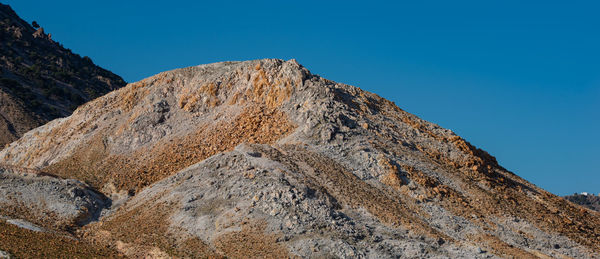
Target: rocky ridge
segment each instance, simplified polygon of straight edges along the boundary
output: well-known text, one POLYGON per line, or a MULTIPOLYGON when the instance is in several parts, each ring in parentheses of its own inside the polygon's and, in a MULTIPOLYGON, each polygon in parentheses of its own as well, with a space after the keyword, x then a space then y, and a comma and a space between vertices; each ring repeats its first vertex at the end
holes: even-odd
POLYGON ((600 196, 591 194, 578 194, 576 193, 572 195, 565 196, 565 199, 576 204, 583 206, 595 211, 600 211, 600 196))
POLYGON ((598 214, 572 204, 529 183, 501 167, 493 157, 446 129, 422 120, 380 97, 355 87, 337 83, 312 74, 294 60, 265 59, 245 62, 225 62, 168 71, 132 84, 85 104, 68 117, 55 120, 31 131, 0 152, 0 163, 38 170, 66 179, 77 179, 113 201, 98 220, 77 229, 75 233, 82 240, 108 247, 130 257, 156 256, 195 257, 205 256, 250 257, 330 257, 487 258, 491 257, 536 258, 558 257, 597 258, 600 245, 600 218, 598 214))
POLYGON ((82 57, 65 48, 60 44, 52 40, 51 35, 44 32, 43 28, 36 28, 20 18, 9 6, 0 3, 0 150, 6 144, 18 139, 22 134, 55 118, 67 116, 80 105, 88 101, 125 85, 122 78, 94 64, 89 57, 82 57))

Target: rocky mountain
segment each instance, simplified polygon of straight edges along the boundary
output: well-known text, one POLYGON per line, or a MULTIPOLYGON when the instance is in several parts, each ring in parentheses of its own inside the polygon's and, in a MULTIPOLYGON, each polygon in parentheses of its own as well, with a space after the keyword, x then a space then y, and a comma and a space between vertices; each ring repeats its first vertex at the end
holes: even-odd
POLYGON ((566 199, 574 203, 588 208, 596 211, 600 211, 600 196, 589 194, 580 194, 574 193, 576 194, 565 196, 565 200, 566 199))
POLYGON ((44 32, 43 28, 35 28, 23 20, 7 5, 0 4, 0 150, 6 144, 16 140, 24 133, 53 119, 70 115, 78 106, 92 99, 96 98, 125 85, 122 78, 94 64, 90 58, 77 55, 51 39, 51 35, 44 32))
MULTIPOLYGON (((494 157, 446 129, 420 119, 377 95, 314 75, 295 61, 266 59, 242 62, 225 62, 173 70, 128 85, 79 107, 71 116, 54 120, 29 132, 0 152, 3 196, 12 198, 0 200, 0 211, 5 220, 37 227, 39 233, 70 237, 81 243, 71 253, 145 257, 191 257, 272 258, 295 257, 388 258, 600 258, 600 215, 569 202, 537 187, 500 166, 494 157), (47 214, 57 219, 49 221, 47 214)), ((22 250, 0 242, 0 250, 10 254, 22 254, 22 250)))

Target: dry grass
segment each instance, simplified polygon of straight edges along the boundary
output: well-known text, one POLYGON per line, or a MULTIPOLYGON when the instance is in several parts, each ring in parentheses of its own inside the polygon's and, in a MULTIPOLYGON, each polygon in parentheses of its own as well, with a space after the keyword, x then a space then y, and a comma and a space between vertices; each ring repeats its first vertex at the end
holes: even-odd
POLYGON ((107 152, 103 142, 103 135, 99 133, 70 157, 48 167, 44 170, 66 178, 74 178, 86 181, 96 188, 101 189, 106 183, 113 183, 118 189, 131 190, 137 190, 173 174, 182 169, 205 159, 220 152, 232 150, 237 145, 245 142, 252 143, 272 143, 292 132, 296 127, 289 122, 286 114, 275 109, 270 109, 260 106, 251 106, 242 111, 240 115, 231 121, 219 123, 210 127, 201 127, 195 133, 182 137, 160 142, 152 147, 139 150, 130 155, 114 155, 107 152))
POLYGON ((291 258, 285 246, 281 244, 277 241, 278 235, 264 232, 264 223, 248 223, 243 225, 241 231, 229 232, 218 237, 214 240, 214 245, 217 250, 228 257, 233 258, 291 258))
POLYGON ((37 232, 17 227, 0 219, 0 250, 6 251, 18 258, 109 258, 124 257, 115 250, 107 247, 96 245, 75 239, 67 234, 37 232))
POLYGON ((130 257, 138 258, 161 254, 170 256, 200 258, 213 257, 220 257, 209 246, 197 238, 193 237, 188 237, 182 240, 171 233, 169 229, 169 218, 172 212, 172 206, 164 203, 153 203, 149 202, 130 210, 121 210, 115 215, 101 224, 94 226, 87 230, 88 238, 99 243, 109 244, 130 257), (96 234, 104 232, 105 236, 96 234))
POLYGON ((264 232, 265 222, 252 222, 242 221, 241 231, 228 232, 215 238, 212 244, 208 244, 196 237, 188 234, 184 231, 172 231, 169 220, 171 213, 177 208, 173 205, 157 201, 161 194, 152 199, 130 210, 121 209, 118 213, 102 223, 87 229, 88 238, 100 243, 110 244, 129 257, 147 257, 154 253, 177 257, 196 258, 289 258, 287 248, 278 242, 279 235, 264 232), (104 233, 99 235, 95 233, 104 233))
POLYGON ((17 218, 24 219, 37 225, 45 227, 45 228, 63 231, 70 231, 74 229, 77 225, 75 221, 67 221, 58 217, 58 216, 50 211, 47 211, 43 208, 31 207, 18 200, 7 197, 11 200, 9 204, 0 204, 0 210, 3 216, 7 216, 13 218, 17 218))

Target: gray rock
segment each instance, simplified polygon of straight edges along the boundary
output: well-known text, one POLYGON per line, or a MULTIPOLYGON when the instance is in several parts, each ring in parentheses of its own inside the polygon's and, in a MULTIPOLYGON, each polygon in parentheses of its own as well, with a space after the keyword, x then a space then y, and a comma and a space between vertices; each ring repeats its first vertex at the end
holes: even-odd
POLYGON ((101 194, 91 189, 84 184, 76 180, 66 180, 34 173, 29 170, 21 170, 13 168, 0 168, 0 211, 5 215, 7 214, 12 217, 25 217, 21 219, 13 219, 8 222, 25 228, 38 231, 42 229, 22 219, 29 221, 60 228, 74 224, 81 226, 98 219, 101 211, 110 205, 110 201, 101 194))
POLYGON ((7 219, 6 222, 17 226, 23 228, 34 231, 39 232, 44 232, 46 231, 42 228, 30 222, 20 219, 7 219))
MULTIPOLYGON (((351 258, 442 258, 551 257, 600 258, 600 216, 548 193, 501 167, 492 156, 468 143, 451 131, 407 113, 385 99, 352 86, 336 83, 312 74, 295 61, 267 59, 243 62, 224 62, 168 71, 122 88, 81 107, 70 117, 53 121, 32 131, 0 152, 0 162, 35 168, 51 168, 55 165, 78 162, 88 167, 71 166, 59 173, 97 169, 86 164, 91 156, 95 165, 109 167, 106 171, 98 170, 98 178, 107 177, 98 188, 121 205, 87 230, 111 236, 109 245, 150 250, 155 248, 136 239, 118 240, 125 235, 118 224, 140 226, 139 237, 160 236, 172 247, 181 247, 189 239, 199 240, 215 253, 235 257, 238 250, 248 258, 256 247, 252 241, 282 246, 291 256, 351 258), (147 221, 127 222, 133 215, 155 215, 159 206, 167 207, 166 233, 152 233, 147 221), (136 193, 110 186, 112 180, 122 180, 122 171, 137 169, 129 176, 139 188, 136 193), (293 130, 268 141, 259 141, 266 134, 276 135, 280 125, 294 125, 293 130), (233 239, 221 244, 232 232, 247 238, 233 239), (167 166, 184 160, 186 165, 173 169, 167 166), (115 157, 128 164, 111 167, 115 157), (253 109, 264 112, 249 117, 247 111, 253 109), (188 150, 176 149, 189 144, 188 150), (272 118, 279 120, 264 126, 272 118), (257 133, 244 139, 246 133, 257 133), (250 228, 250 233, 238 234, 250 228)), ((59 183, 44 189, 54 197, 63 212, 79 199, 86 200, 86 192, 68 192, 59 183)), ((17 186, 19 181, 6 179, 7 186, 17 186)), ((27 200, 29 196, 21 195, 18 200, 27 200)))

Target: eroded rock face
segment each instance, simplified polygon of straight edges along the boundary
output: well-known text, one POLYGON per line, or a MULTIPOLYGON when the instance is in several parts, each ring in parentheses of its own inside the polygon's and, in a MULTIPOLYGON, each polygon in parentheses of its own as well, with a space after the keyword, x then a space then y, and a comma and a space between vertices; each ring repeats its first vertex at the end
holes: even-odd
POLYGON ((41 169, 60 176, 85 180, 100 190, 107 184, 113 184, 119 189, 135 191, 219 152, 233 149, 237 145, 244 142, 257 143, 271 143, 293 131, 296 127, 285 112, 277 107, 290 98, 292 92, 308 72, 294 62, 272 61, 263 63, 255 62, 248 64, 237 62, 212 64, 166 72, 130 85, 87 104, 78 110, 70 117, 54 121, 31 132, 0 155, 6 163, 41 169))
POLYGON ((597 258, 600 247, 600 218, 598 214, 581 208, 534 186, 498 165, 494 157, 470 144, 451 131, 422 120, 380 97, 355 87, 333 82, 314 75, 294 61, 266 59, 242 62, 224 62, 169 71, 127 86, 83 106, 70 117, 53 121, 28 133, 0 153, 0 162, 38 169, 63 177, 86 181, 109 197, 134 195, 111 214, 83 228, 85 239, 110 246, 131 257, 155 256, 304 257, 398 257, 467 258, 512 257, 516 258, 555 257, 597 258))
POLYGON ((234 257, 258 257, 281 258, 294 255, 306 257, 325 257, 333 255, 343 257, 421 257, 427 253, 433 257, 476 257, 476 247, 472 244, 442 246, 445 241, 444 235, 428 227, 406 207, 378 192, 374 187, 361 182, 334 161, 301 147, 260 145, 240 145, 234 151, 213 156, 205 161, 190 167, 144 190, 128 203, 128 208, 106 219, 102 225, 93 227, 93 233, 111 232, 115 238, 143 251, 145 244, 155 241, 137 237, 150 230, 150 238, 165 232, 165 247, 172 241, 182 251, 204 254, 223 254, 234 257), (135 222, 151 222, 156 226, 140 231, 135 222), (196 247, 179 247, 190 240, 204 245, 196 247), (313 164, 313 159, 324 159, 327 164, 313 164), (409 233, 409 228, 414 228, 416 235, 409 233), (373 203, 361 208, 363 202, 373 203), (381 205, 390 206, 377 208, 381 205))

